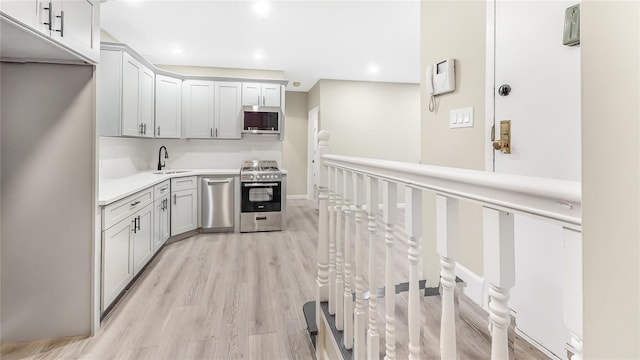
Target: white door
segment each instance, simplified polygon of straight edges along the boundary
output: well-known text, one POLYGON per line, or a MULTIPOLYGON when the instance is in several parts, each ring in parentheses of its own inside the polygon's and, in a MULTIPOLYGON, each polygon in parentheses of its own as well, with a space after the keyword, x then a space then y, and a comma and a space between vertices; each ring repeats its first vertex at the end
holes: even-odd
POLYGON ((185 130, 186 138, 213 138, 214 116, 214 111, 213 107, 214 103, 214 81, 187 80, 183 82, 183 120, 185 123, 185 130))
POLYGON ((241 118, 242 114, 241 95, 241 82, 215 82, 215 93, 214 97, 215 101, 214 109, 215 113, 215 128, 214 137, 224 139, 241 139, 241 118))
MULTIPOLYGON (((488 110, 495 101, 495 126, 498 130, 500 120, 511 120, 511 155, 492 150, 489 141, 487 145, 487 167, 498 172, 580 181, 580 48, 563 46, 562 41, 565 9, 575 3, 571 1, 534 1, 522 2, 500 1, 495 3, 495 53, 489 40, 487 54, 495 56, 495 81, 487 74, 488 80, 495 89, 493 99, 489 99, 488 110), (507 84, 512 88, 508 96, 497 95, 499 87, 507 84)), ((522 216, 515 216, 516 285, 512 292, 510 304, 516 315, 517 329, 560 358, 566 358, 565 344, 569 339, 569 334, 563 323, 562 310, 562 257, 563 241, 560 227, 522 216)), ((493 4, 488 5, 488 23, 492 24, 493 4)))
POLYGON ((315 200, 318 181, 318 170, 316 162, 318 149, 319 114, 319 107, 315 107, 309 111, 308 116, 308 187, 307 194, 309 200, 315 200))
POLYGON ((156 79, 155 94, 156 98, 155 105, 155 138, 180 138, 181 134, 182 100, 182 80, 162 75, 156 75, 156 79))

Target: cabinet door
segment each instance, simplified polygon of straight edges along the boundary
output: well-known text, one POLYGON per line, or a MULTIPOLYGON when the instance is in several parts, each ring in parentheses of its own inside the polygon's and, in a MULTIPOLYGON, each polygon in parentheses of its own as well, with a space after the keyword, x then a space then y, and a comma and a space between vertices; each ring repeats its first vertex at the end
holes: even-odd
POLYGON ((171 211, 171 237, 197 228, 197 189, 191 189, 174 192, 172 192, 171 211))
POLYGON ((156 96, 155 125, 155 138, 180 138, 181 134, 180 128, 181 124, 182 110, 182 80, 162 75, 156 75, 156 82, 155 86, 156 96))
POLYGON ((133 267, 134 277, 142 269, 153 255, 153 206, 150 204, 133 215, 132 219, 137 219, 137 228, 134 233, 133 238, 133 267))
POLYGON ((0 12, 10 17, 28 27, 36 30, 50 37, 50 31, 49 26, 44 24, 49 22, 48 15, 49 17, 48 8, 48 2, 33 0, 2 0, 0 3, 0 12))
POLYGON ((52 3, 54 14, 53 28, 51 34, 52 38, 78 53, 98 62, 99 61, 100 51, 99 39, 96 33, 98 30, 94 25, 94 21, 97 11, 93 1, 85 0, 57 0, 52 3))
POLYGON ((280 107, 281 103, 281 86, 277 84, 262 84, 262 102, 263 106, 276 107, 280 107))
POLYGON ((214 81, 187 80, 183 82, 183 119, 185 123, 185 130, 186 138, 212 138, 214 127, 214 113, 213 109, 214 103, 214 93, 213 95, 214 81))
POLYGON ((216 82, 215 85, 215 130, 215 137, 223 139, 241 139, 241 116, 242 112, 241 93, 241 83, 237 82, 216 82))
POLYGON ((166 241, 170 236, 170 218, 169 193, 167 195, 155 201, 154 206, 154 221, 153 252, 155 253, 166 241))
POLYGON ((121 109, 122 105, 122 80, 123 52, 119 51, 105 50, 100 51, 100 63, 96 68, 96 93, 97 119, 100 131, 100 136, 120 136, 122 123, 121 120, 122 113, 121 109))
POLYGON ((142 137, 154 137, 154 113, 155 105, 154 101, 155 87, 155 74, 149 69, 142 66, 140 76, 140 99, 139 103, 140 109, 140 123, 142 126, 142 137))
POLYGON ((242 106, 257 106, 261 105, 261 83, 242 83, 242 106))
POLYGON ((141 64, 128 54, 124 53, 123 58, 122 91, 122 136, 141 136, 141 130, 139 118, 140 84, 140 78, 143 70, 141 64))
POLYGON ((134 274, 133 267, 132 248, 133 222, 133 218, 129 218, 120 222, 103 232, 102 237, 102 268, 101 309, 104 311, 113 301, 133 278, 134 274))

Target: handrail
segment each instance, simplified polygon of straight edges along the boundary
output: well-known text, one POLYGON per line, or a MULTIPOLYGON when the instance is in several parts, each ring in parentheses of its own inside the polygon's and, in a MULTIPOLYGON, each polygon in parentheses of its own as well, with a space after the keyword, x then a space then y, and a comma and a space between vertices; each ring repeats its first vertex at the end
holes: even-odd
POLYGON ((434 191, 448 196, 473 202, 477 202, 511 212, 540 216, 569 228, 580 230, 582 225, 581 206, 581 183, 576 181, 561 180, 456 168, 365 158, 327 154, 322 156, 324 165, 345 169, 375 177, 434 191))

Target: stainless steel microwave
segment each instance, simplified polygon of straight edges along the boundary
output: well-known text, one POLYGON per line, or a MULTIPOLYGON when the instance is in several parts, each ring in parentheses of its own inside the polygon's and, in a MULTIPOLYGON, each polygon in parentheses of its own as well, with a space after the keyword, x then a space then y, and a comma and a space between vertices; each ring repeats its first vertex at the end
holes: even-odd
POLYGON ((242 133, 263 134, 279 134, 281 131, 281 110, 277 107, 267 107, 245 106, 243 110, 243 126, 242 133))

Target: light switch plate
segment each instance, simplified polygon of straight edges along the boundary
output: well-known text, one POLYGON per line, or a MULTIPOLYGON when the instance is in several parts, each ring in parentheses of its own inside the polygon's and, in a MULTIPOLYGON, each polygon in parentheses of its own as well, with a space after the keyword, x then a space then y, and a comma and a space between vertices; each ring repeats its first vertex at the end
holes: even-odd
POLYGON ((456 128, 473 127, 474 123, 474 114, 473 107, 468 107, 466 108, 462 108, 458 109, 450 110, 449 125, 450 128, 456 128))

